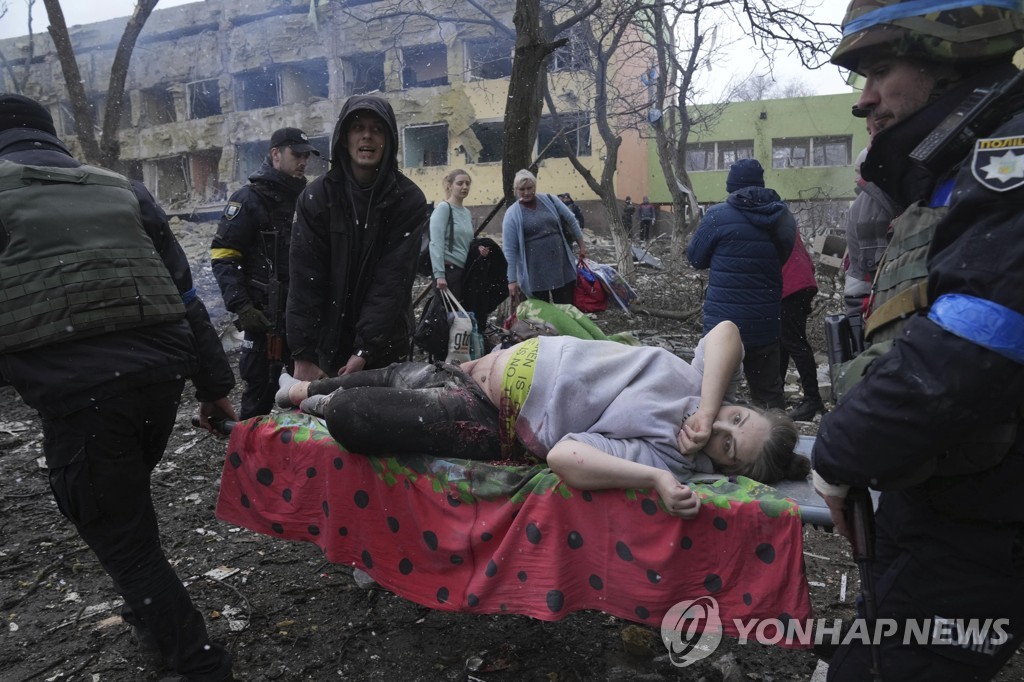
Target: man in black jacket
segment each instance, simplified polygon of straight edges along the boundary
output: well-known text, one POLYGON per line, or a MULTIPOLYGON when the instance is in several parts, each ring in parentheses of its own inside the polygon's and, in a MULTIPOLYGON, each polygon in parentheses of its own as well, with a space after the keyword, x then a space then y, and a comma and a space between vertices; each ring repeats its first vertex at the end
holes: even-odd
POLYGON ((285 360, 290 361, 284 341, 284 309, 287 297, 289 249, 296 199, 306 185, 305 168, 311 154, 319 155, 304 132, 296 128, 282 128, 273 133, 268 155, 258 170, 249 176, 250 183, 234 193, 226 206, 211 246, 211 264, 227 309, 237 315, 237 325, 244 333, 238 372, 247 385, 241 397, 240 418, 245 419, 270 412, 277 387, 277 379, 285 360))
POLYGON ((881 489, 872 573, 879 625, 897 632, 881 639, 879 668, 866 638, 853 638, 830 659, 829 680, 990 680, 1024 639, 1024 508, 1019 499, 1024 473, 1024 179, 1024 111, 1019 97, 998 100, 982 112, 970 96, 975 89, 1000 87, 1017 74, 1010 57, 1024 42, 1024 14, 1019 3, 948 3, 943 11, 932 11, 927 3, 886 0, 853 0, 844 21, 844 36, 831 61, 867 77, 858 104, 881 127, 862 166, 863 179, 876 184, 905 209, 893 222, 892 239, 879 268, 865 325, 871 347, 857 361, 871 360, 865 370, 846 373, 860 379, 823 418, 813 453, 816 487, 828 503, 838 530, 848 533, 842 505, 849 486, 881 489), (973 135, 951 135, 939 140, 933 157, 917 146, 947 120, 974 125, 973 135))
POLYGON ((292 352, 296 379, 309 380, 386 366, 407 356, 409 347, 411 291, 422 232, 428 220, 424 193, 399 171, 397 160, 398 126, 391 105, 380 96, 351 96, 344 104, 333 134, 330 171, 312 182, 299 198, 290 252, 291 281, 286 314, 288 343, 292 352))
POLYGON ((150 495, 150 472, 159 461, 174 426, 186 377, 191 377, 200 405, 200 423, 209 430, 211 418, 235 418, 228 395, 234 384, 233 374, 202 301, 196 296, 187 259, 151 194, 141 185, 109 171, 78 163, 57 137, 49 111, 21 94, 0 94, 0 373, 40 415, 50 484, 57 504, 98 558, 124 600, 122 614, 141 645, 159 652, 166 664, 190 680, 231 680, 231 655, 209 639, 203 619, 161 549, 156 515, 150 495))

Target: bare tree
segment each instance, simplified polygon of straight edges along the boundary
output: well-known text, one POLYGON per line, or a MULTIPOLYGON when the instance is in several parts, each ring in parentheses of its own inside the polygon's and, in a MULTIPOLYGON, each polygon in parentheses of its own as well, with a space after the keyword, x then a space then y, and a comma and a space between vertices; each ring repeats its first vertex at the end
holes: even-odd
POLYGON ((811 95, 811 90, 806 83, 795 79, 791 79, 784 81, 777 81, 768 73, 753 74, 730 89, 728 100, 733 101, 756 101, 802 97, 811 95))
MULTIPOLYGON (((32 11, 36 0, 24 0, 27 8, 27 29, 28 43, 23 56, 19 58, 22 62, 21 77, 17 75, 13 66, 2 52, 0 52, 0 63, 8 73, 12 86, 12 92, 23 94, 29 77, 32 58, 34 57, 34 35, 32 25, 32 11)), ((7 2, 0 2, 0 19, 7 15, 8 9, 7 2)))
POLYGON ((138 36, 159 0, 139 0, 127 24, 117 49, 111 69, 100 141, 96 140, 96 130, 89 101, 59 0, 43 0, 50 23, 48 29, 57 52, 76 123, 76 134, 86 161, 108 167, 116 163, 120 155, 117 133, 123 109, 124 90, 131 58, 138 36))

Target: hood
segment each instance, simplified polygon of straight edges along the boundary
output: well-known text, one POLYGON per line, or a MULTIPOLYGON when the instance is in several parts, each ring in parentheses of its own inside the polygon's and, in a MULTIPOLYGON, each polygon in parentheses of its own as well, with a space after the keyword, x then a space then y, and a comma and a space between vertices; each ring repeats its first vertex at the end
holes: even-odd
POLYGON ((726 200, 729 206, 743 213, 749 222, 760 229, 766 229, 775 225, 778 221, 788 210, 785 203, 774 189, 755 186, 750 186, 731 193, 726 200))
POLYGON ((398 146, 397 141, 397 122, 393 109, 388 101, 379 96, 369 95, 356 95, 348 98, 343 106, 333 133, 331 149, 331 167, 327 175, 335 179, 352 180, 345 132, 350 118, 359 111, 371 111, 388 123, 388 135, 381 166, 377 175, 373 189, 380 187, 398 168, 397 157, 398 146))
POLYGON ((267 156, 257 171, 249 175, 249 181, 255 183, 260 182, 268 184, 280 189, 291 195, 298 195, 306 185, 307 181, 305 177, 301 177, 297 178, 283 173, 273 167, 271 159, 267 156))

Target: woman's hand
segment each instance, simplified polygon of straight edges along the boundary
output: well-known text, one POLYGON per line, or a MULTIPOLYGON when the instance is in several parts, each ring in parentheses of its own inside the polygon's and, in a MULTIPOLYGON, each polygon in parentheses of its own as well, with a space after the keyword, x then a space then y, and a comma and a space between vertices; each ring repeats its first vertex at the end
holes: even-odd
POLYGON ((436 279, 436 288, 442 291, 448 289, 448 285, 445 277, 440 277, 436 279))
POLYGON ((490 247, 482 245, 478 245, 478 250, 481 257, 485 258, 489 256, 491 251, 490 247))
POLYGON ((508 282, 508 290, 510 299, 514 302, 519 298, 520 292, 517 282, 508 282))
POLYGON ((690 455, 695 454, 704 448, 713 433, 713 426, 715 414, 698 407, 698 411, 686 419, 677 435, 677 442, 680 452, 690 455))
POLYGON ((670 473, 665 470, 655 483, 655 488, 669 513, 684 518, 691 519, 696 517, 700 508, 700 498, 687 486, 682 484, 670 473))

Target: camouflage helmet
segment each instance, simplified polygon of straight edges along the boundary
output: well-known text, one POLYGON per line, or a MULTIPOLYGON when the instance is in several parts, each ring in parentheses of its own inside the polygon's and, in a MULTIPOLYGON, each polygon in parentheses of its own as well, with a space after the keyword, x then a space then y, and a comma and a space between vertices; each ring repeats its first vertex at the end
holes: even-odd
POLYGON ((969 0, 940 0, 925 2, 918 0, 851 0, 843 21, 843 37, 830 62, 857 72, 859 59, 869 50, 900 57, 914 57, 928 61, 950 62, 982 61, 1013 53, 1024 44, 1024 0, 991 0, 987 2, 973 2, 969 0))

